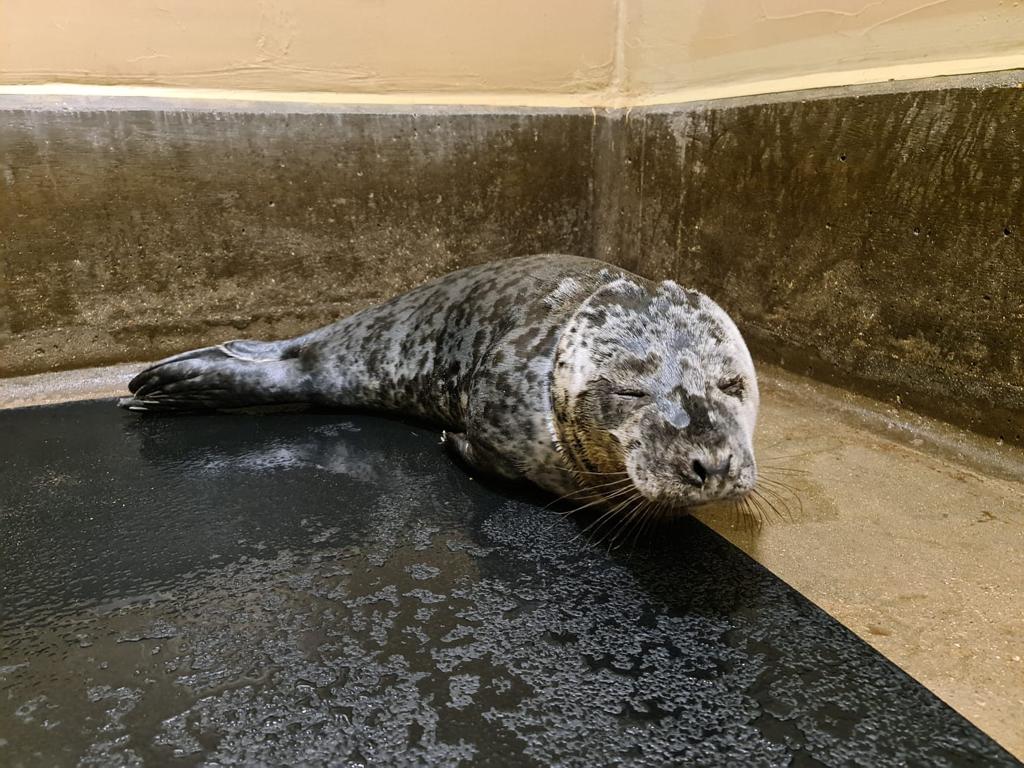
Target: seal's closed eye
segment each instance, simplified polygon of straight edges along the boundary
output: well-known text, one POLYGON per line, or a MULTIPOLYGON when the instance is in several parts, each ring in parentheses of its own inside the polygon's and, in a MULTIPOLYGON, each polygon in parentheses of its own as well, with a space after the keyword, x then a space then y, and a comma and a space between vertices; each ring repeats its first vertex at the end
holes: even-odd
POLYGON ((719 382, 718 387, 725 394, 742 400, 745 390, 745 386, 742 376, 736 376, 719 382))
POLYGON ((647 393, 641 390, 630 389, 614 390, 615 395, 620 397, 638 399, 643 399, 648 397, 647 393))

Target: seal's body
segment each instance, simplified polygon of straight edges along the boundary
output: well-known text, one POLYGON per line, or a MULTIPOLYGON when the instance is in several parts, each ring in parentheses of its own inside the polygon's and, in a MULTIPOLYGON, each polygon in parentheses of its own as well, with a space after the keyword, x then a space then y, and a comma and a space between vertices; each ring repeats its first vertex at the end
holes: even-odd
POLYGON ((376 409, 423 419, 446 430, 448 444, 472 467, 509 478, 523 478, 560 495, 592 488, 594 497, 622 495, 654 503, 680 507, 743 494, 753 486, 756 475, 751 441, 758 401, 756 380, 748 352, 733 322, 711 299, 669 281, 656 284, 600 261, 572 256, 541 255, 506 260, 461 270, 298 338, 277 342, 233 341, 167 358, 142 372, 128 385, 133 395, 120 404, 135 410, 213 409, 288 403, 376 409))

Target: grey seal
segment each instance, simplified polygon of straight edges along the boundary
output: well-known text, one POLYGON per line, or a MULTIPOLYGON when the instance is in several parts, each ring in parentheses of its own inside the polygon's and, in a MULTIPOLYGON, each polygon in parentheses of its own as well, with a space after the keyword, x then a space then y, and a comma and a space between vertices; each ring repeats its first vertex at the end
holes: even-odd
POLYGON ((752 441, 760 397, 752 360, 739 330, 723 309, 705 295, 670 281, 656 283, 599 260, 565 255, 533 255, 465 268, 297 338, 279 341, 236 340, 167 358, 142 371, 128 384, 132 395, 119 403, 132 410, 224 409, 251 406, 303 403, 342 408, 366 408, 417 418, 442 428, 446 444, 473 469, 507 478, 526 480, 556 494, 590 498, 626 511, 690 507, 716 500, 740 498, 753 489, 757 473, 752 441))

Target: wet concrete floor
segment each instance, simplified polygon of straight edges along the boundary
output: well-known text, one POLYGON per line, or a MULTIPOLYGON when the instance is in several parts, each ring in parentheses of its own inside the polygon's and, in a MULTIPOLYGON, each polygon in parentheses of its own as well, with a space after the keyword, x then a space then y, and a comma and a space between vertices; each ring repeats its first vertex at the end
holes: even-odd
POLYGON ((448 460, 431 432, 375 417, 328 414, 221 415, 142 418, 115 410, 108 401, 0 411, 0 765, 605 765, 1019 765, 1007 752, 824 612, 695 519, 683 519, 613 553, 580 532, 587 522, 564 519, 538 499, 482 484, 448 460))

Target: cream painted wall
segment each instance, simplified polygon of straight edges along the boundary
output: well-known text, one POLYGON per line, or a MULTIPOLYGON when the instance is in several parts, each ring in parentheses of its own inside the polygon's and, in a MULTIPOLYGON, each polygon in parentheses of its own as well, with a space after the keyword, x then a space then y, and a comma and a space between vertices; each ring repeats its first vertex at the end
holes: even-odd
POLYGON ((613 71, 618 0, 392 0, 0 0, 0 82, 27 84, 57 82, 285 91, 327 91, 361 93, 428 92, 507 92, 577 94, 606 89, 613 71))
POLYGON ((182 88, 195 93, 260 92, 351 101, 386 101, 622 105, 678 101, 814 87, 1024 67, 1024 9, 1020 0, 0 0, 0 83, 59 92, 69 84, 182 88))
POLYGON ((1019 0, 622 0, 626 7, 625 33, 620 42, 619 89, 634 103, 696 99, 947 74, 958 74, 1024 67, 1024 7, 1019 0))

